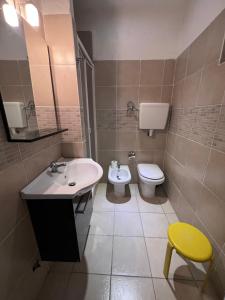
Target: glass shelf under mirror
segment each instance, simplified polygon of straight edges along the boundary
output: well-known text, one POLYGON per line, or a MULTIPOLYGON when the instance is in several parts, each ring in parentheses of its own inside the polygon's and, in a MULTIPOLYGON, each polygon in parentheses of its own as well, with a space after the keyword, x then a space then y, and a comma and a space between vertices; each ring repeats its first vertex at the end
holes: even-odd
POLYGON ((52 129, 43 129, 31 131, 29 131, 25 133, 18 134, 15 136, 9 135, 7 134, 8 143, 9 142, 24 142, 28 143, 43 139, 54 135, 59 134, 63 132, 68 131, 68 129, 64 129, 58 128, 52 129))

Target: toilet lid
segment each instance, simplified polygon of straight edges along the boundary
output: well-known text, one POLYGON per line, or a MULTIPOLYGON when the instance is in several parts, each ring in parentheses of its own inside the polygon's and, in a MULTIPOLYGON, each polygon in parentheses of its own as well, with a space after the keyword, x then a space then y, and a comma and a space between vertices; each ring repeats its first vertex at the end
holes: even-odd
POLYGON ((146 178, 154 180, 160 179, 164 177, 164 175, 160 168, 155 164, 138 164, 138 171, 140 175, 146 178))

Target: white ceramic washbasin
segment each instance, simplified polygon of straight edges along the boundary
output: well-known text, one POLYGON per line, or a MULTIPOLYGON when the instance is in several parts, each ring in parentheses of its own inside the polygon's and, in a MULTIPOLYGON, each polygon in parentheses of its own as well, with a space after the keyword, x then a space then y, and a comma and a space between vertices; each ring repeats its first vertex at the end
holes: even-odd
POLYGON ((103 174, 103 171, 101 166, 90 158, 82 158, 80 159, 74 159, 70 161, 66 162, 66 166, 60 167, 58 168, 58 172, 54 173, 51 172, 50 168, 48 168, 44 171, 28 185, 21 191, 21 195, 23 199, 70 199, 74 198, 74 196, 82 194, 91 189, 99 181, 103 174), (75 182, 74 186, 68 185, 75 182))

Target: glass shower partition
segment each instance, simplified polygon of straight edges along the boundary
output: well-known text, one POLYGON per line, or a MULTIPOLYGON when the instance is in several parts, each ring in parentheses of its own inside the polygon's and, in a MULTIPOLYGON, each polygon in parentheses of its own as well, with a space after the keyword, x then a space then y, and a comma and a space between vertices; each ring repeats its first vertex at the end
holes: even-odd
POLYGON ((94 65, 92 61, 79 38, 78 39, 78 55, 77 62, 78 82, 80 98, 81 106, 81 117, 83 134, 86 146, 87 157, 89 157, 96 161, 98 160, 97 155, 97 128, 96 124, 95 93, 95 74, 94 65))

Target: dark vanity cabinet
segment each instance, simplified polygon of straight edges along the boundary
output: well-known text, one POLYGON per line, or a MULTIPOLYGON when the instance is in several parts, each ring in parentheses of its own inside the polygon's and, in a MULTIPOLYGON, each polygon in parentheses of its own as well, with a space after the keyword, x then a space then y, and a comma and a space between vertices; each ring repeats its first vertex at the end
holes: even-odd
POLYGON ((33 226, 40 253, 41 259, 47 261, 80 261, 82 257, 85 247, 90 225, 90 221, 93 209, 92 204, 92 192, 90 191, 80 196, 78 196, 73 199, 33 199, 27 200, 27 203, 33 226))

